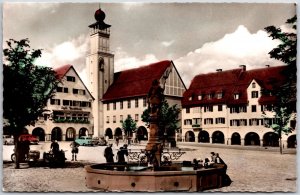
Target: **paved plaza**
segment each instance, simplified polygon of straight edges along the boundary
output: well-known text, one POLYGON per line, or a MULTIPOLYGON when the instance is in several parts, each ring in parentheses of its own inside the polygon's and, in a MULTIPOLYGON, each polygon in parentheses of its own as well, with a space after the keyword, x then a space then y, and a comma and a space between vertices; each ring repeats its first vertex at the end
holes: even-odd
MULTIPOLYGON (((177 145, 186 152, 180 160, 193 160, 194 158, 203 159, 210 156, 210 152, 214 151, 220 154, 221 158, 227 163, 228 167, 227 172, 233 182, 230 186, 212 190, 208 190, 208 192, 297 192, 297 164, 296 149, 285 149, 283 155, 279 154, 278 149, 272 148, 262 148, 258 147, 247 150, 241 146, 232 148, 228 147, 224 148, 224 145, 204 145, 192 143, 184 143, 177 145)), ((22 169, 17 170, 13 168, 13 164, 9 163, 11 154, 14 146, 3 146, 3 187, 4 191, 14 191, 67 192, 75 192, 77 191, 88 192, 92 190, 85 187, 85 173, 83 165, 87 164, 100 163, 106 162, 103 156, 104 146, 90 147, 80 147, 78 162, 68 162, 68 168, 60 169, 51 169, 47 167, 28 168, 24 164, 22 169)), ((48 151, 51 143, 47 142, 37 145, 31 146, 31 149, 37 149, 41 151, 48 151)), ((66 157, 68 161, 72 158, 69 146, 70 142, 60 142, 61 149, 67 150, 66 157)), ((138 149, 146 147, 144 142, 140 145, 130 145, 128 149, 138 149)), ((116 145, 113 145, 115 155, 118 148, 116 145)))

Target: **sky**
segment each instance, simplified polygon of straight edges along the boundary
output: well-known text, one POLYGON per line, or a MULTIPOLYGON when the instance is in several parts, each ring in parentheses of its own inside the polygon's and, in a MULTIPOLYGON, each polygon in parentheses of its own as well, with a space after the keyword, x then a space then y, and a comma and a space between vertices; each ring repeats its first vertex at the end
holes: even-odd
MULTIPOLYGON (((211 72, 221 69, 225 70, 237 68, 241 65, 246 65, 247 69, 262 68, 266 65, 276 66, 284 63, 270 58, 268 53, 280 43, 270 38, 264 28, 273 25, 289 31, 290 27, 285 24, 286 20, 296 15, 296 7, 291 3, 154 3, 101 3, 100 7, 106 14, 105 22, 111 25, 110 50, 115 54, 115 72, 137 67, 163 60, 173 60, 187 88, 195 75, 211 72)), ((57 67, 67 64, 72 64, 83 80, 87 84, 86 67, 86 57, 89 51, 89 25, 95 22, 94 13, 99 7, 99 3, 3 3, 3 47, 5 47, 5 41, 11 38, 18 40, 29 37, 31 48, 42 49, 42 57, 36 60, 35 64, 53 67, 57 67)))

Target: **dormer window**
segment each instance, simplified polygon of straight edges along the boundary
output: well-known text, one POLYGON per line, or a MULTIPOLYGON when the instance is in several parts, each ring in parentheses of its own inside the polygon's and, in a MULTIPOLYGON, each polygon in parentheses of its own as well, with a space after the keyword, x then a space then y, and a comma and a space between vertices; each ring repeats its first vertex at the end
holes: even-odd
POLYGON ((209 95, 208 93, 207 99, 212 99, 213 98, 213 94, 211 92, 209 95))
POLYGON ((224 93, 220 92, 218 93, 217 94, 217 99, 222 99, 223 98, 223 94, 224 93))
POLYGON ((235 93, 234 95, 234 99, 236 99, 236 100, 240 98, 240 97, 239 93, 235 93))
POLYGON ((192 96, 191 96, 187 99, 190 101, 192 101, 192 96))
POLYGON ((202 100, 202 95, 198 95, 198 100, 202 100))

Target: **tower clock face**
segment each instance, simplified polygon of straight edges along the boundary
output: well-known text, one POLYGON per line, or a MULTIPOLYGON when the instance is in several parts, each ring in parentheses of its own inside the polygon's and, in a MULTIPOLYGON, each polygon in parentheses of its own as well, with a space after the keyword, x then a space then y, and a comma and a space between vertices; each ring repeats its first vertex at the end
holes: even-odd
POLYGON ((104 60, 101 56, 99 59, 99 64, 98 62, 99 68, 100 71, 104 71, 104 60))

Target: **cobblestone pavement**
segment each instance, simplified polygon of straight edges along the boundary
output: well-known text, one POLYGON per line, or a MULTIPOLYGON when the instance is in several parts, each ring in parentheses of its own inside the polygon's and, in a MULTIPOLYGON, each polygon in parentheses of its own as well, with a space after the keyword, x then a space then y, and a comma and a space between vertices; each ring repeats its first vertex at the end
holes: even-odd
MULTIPOLYGON (((211 190, 207 190, 207 192, 297 192, 297 161, 296 150, 284 150, 285 154, 281 155, 278 150, 273 148, 267 149, 257 148, 253 148, 249 150, 239 147, 233 148, 220 145, 204 145, 185 143, 178 146, 187 150, 180 160, 192 160, 195 158, 199 158, 203 159, 210 156, 210 152, 214 152, 219 153, 221 158, 225 161, 228 166, 227 173, 233 182, 230 186, 211 190)), ((17 170, 13 168, 13 164, 9 162, 13 146, 3 146, 3 191, 27 191, 50 192, 91 192, 94 191, 85 187, 85 172, 83 166, 87 164, 104 162, 103 152, 105 147, 98 146, 96 147, 80 147, 78 162, 67 161, 67 168, 61 169, 50 169, 46 167, 27 168, 23 163, 22 168, 17 170)), ((66 152, 67 160, 71 159, 69 144, 68 142, 61 142, 60 145, 66 152)), ((41 152, 49 150, 50 143, 44 143, 36 146, 32 146, 32 149, 39 149, 41 152)), ((130 145, 129 148, 133 149, 144 148, 144 144, 140 145, 130 145)), ((117 148, 114 144, 114 152, 116 153, 117 148)))

